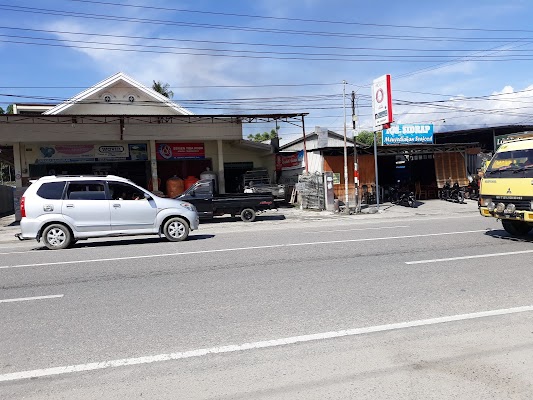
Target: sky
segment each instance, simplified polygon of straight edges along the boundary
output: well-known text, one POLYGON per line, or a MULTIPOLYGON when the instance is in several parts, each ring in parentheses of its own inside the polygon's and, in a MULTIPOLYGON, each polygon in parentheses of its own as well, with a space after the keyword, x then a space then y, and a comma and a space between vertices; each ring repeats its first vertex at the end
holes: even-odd
MULTIPOLYGON (((150 87, 154 79, 169 84, 174 94, 173 100, 197 114, 309 113, 305 118, 306 133, 319 126, 342 134, 346 120, 348 133, 352 134, 351 92, 355 94, 357 131, 373 129, 371 82, 384 74, 391 74, 394 123, 432 123, 437 132, 491 126, 533 123, 533 29, 530 22, 533 18, 533 8, 529 0, 449 0, 445 2, 409 0, 383 0, 379 2, 350 0, 258 0, 252 1, 188 0, 20 0, 9 2, 0 0, 0 107, 5 108, 13 102, 58 103, 120 71, 150 87)), ((279 135, 285 142, 301 135, 302 127, 280 122, 279 135)), ((276 127, 274 122, 246 125, 245 134, 269 131, 276 127)))

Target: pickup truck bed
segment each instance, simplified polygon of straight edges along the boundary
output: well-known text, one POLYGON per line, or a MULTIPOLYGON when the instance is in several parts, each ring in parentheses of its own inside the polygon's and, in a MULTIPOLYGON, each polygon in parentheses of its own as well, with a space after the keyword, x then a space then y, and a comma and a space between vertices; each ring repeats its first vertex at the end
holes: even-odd
POLYGON ((213 184, 211 180, 201 180, 192 185, 188 190, 178 197, 181 200, 188 202, 196 206, 200 219, 206 219, 227 214, 234 216, 239 216, 244 222, 251 222, 255 220, 256 214, 273 208, 274 198, 271 194, 247 194, 243 193, 233 194, 213 194, 213 184))

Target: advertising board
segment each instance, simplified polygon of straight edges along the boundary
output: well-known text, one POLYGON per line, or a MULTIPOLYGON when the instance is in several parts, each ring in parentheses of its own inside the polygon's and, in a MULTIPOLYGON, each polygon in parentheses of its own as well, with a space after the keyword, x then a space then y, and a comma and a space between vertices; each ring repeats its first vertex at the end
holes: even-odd
POLYGON ((388 129, 384 129, 382 137, 383 145, 413 144, 418 143, 433 143, 433 124, 397 124, 399 125, 392 126, 388 129))

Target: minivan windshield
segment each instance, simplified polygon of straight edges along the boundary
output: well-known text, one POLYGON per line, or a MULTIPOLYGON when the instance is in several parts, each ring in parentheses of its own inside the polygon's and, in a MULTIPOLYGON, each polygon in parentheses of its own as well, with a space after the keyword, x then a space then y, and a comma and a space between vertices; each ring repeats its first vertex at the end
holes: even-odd
POLYGON ((509 177, 533 177, 533 149, 523 149, 521 150, 516 150, 496 153, 489 166, 486 171, 486 176, 509 177))

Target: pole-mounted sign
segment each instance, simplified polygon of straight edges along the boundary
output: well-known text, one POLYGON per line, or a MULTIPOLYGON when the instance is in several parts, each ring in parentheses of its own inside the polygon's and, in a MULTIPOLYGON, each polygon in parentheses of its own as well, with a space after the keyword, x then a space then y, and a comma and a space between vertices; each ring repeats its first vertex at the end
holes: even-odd
POLYGON ((375 79, 372 86, 372 104, 374 120, 374 125, 377 130, 381 130, 383 125, 390 124, 393 120, 392 105, 391 82, 391 76, 388 74, 375 79))

